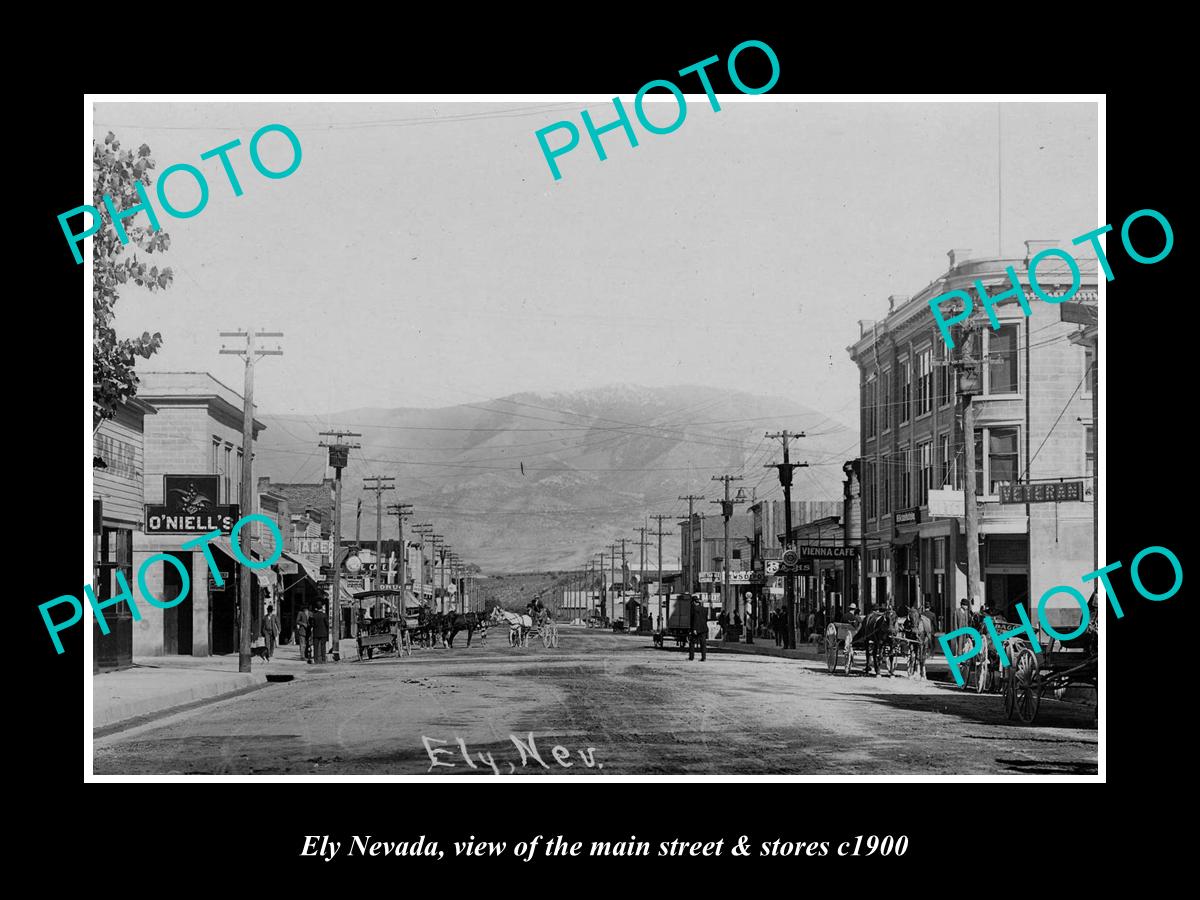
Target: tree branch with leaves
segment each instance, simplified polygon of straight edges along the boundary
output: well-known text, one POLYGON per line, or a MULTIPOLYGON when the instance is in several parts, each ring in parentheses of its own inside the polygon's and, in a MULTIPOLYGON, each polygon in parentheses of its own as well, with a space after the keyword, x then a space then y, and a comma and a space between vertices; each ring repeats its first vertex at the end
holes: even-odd
POLYGON ((93 237, 93 427, 98 427, 103 420, 114 417, 118 407, 136 393, 139 382, 134 369, 136 358, 149 359, 162 345, 162 334, 145 332, 138 338, 118 338, 113 322, 120 287, 130 283, 154 291, 168 288, 174 282, 171 267, 150 266, 137 256, 139 250, 147 255, 168 250, 170 245, 169 234, 152 226, 143 212, 122 222, 129 243, 121 244, 103 197, 108 194, 116 211, 125 210, 142 202, 135 183, 150 186, 152 170, 157 166, 147 144, 140 145, 136 153, 123 149, 113 133, 109 132, 101 143, 93 142, 93 206, 101 212, 103 224, 93 237))

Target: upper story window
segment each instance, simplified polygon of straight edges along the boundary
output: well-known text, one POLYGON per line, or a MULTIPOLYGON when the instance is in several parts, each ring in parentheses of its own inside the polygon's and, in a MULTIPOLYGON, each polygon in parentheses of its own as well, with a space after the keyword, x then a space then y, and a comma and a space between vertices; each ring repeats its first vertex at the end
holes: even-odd
POLYGON ((975 430, 976 469, 976 495, 986 495, 983 487, 987 487, 986 496, 995 496, 999 493, 998 486, 1003 483, 1015 483, 1019 475, 1019 444, 1020 428, 1016 426, 993 426, 975 430))
POLYGON ((865 515, 868 520, 874 520, 877 516, 877 483, 878 465, 873 461, 866 461, 864 466, 863 501, 865 505, 865 515))
POLYGON ((933 396, 932 348, 927 348, 918 352, 916 357, 917 365, 917 398, 917 415, 919 416, 930 412, 932 408, 933 396))
POLYGON ((919 494, 916 505, 925 506, 928 502, 928 494, 934 483, 933 442, 929 441, 918 444, 918 462, 920 469, 920 480, 918 486, 919 494))
POLYGON ((880 384, 880 407, 881 431, 888 431, 892 426, 893 418, 893 401, 891 389, 892 380, 890 367, 882 370, 880 384))
POLYGON ((1019 394, 1019 382, 1018 323, 1003 324, 999 330, 985 329, 985 350, 987 362, 985 369, 984 389, 986 394, 1019 394))
POLYGON ((877 385, 872 375, 866 382, 863 388, 863 408, 864 434, 867 439, 875 438, 876 431, 876 395, 877 385))
POLYGON ((1082 396, 1089 398, 1093 396, 1096 390, 1097 380, 1097 368, 1095 364, 1095 351, 1091 348, 1084 347, 1084 356, 1083 391, 1082 396))
POLYGON ((899 387, 898 410, 898 423, 903 424, 909 421, 912 396, 911 369, 911 362, 907 359, 900 361, 897 376, 899 387))
POLYGON ((949 353, 944 341, 939 340, 935 343, 936 351, 936 357, 934 366, 935 372, 934 378, 937 388, 937 401, 940 406, 949 405, 953 400, 954 385, 953 380, 953 370, 949 363, 949 353))

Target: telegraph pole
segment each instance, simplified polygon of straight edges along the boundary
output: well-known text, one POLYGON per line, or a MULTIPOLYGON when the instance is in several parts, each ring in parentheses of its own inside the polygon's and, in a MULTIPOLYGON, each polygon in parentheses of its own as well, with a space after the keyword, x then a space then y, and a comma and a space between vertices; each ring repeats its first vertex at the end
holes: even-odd
MULTIPOLYGON (((960 352, 954 366, 959 372, 958 394, 962 405, 965 461, 964 500, 968 572, 967 587, 969 609, 976 610, 976 593, 980 578, 980 566, 978 532, 978 512, 976 494, 976 466, 974 433, 975 429, 975 408, 971 398, 981 391, 979 362, 960 352)), ((966 343, 972 328, 964 326, 962 344, 966 343)))
MULTIPOLYGON (((331 557, 332 568, 331 599, 331 613, 334 620, 331 624, 331 634, 335 636, 335 641, 340 641, 342 634, 340 610, 341 521, 341 497, 342 469, 347 466, 349 450, 362 448, 358 443, 346 443, 343 439, 347 437, 361 437, 362 434, 339 430, 319 433, 323 437, 330 437, 334 439, 334 443, 320 442, 319 446, 329 448, 328 463, 335 471, 333 545, 331 557)), ((340 648, 335 644, 334 657, 336 661, 340 655, 340 648)))
POLYGON ((640 526, 636 529, 639 533, 639 540, 637 543, 640 549, 639 588, 639 605, 643 611, 648 610, 648 597, 645 576, 645 549, 648 543, 645 537, 648 530, 647 526, 640 526))
POLYGON ((722 516, 724 520, 724 568, 723 607, 727 612, 733 610, 736 614, 736 602, 731 602, 730 593, 729 567, 730 559, 730 521, 735 503, 745 501, 740 499, 736 500, 730 500, 729 486, 732 481, 742 480, 742 476, 726 475, 712 476, 712 481, 724 481, 724 499, 709 502, 718 503, 722 506, 722 516))
MULTIPOLYGON (((244 356, 244 374, 241 481, 239 494, 240 514, 243 518, 257 511, 254 499, 256 491, 252 479, 254 391, 254 368, 258 357, 270 355, 282 355, 282 350, 277 347, 273 350, 258 350, 255 342, 258 337, 283 337, 283 332, 256 332, 252 329, 246 331, 222 332, 218 336, 245 338, 245 349, 226 349, 223 344, 219 354, 244 356)), ((252 618, 250 605, 252 573, 248 566, 239 564, 240 623, 239 646, 239 672, 251 673, 251 636, 252 618)), ((240 547, 243 558, 249 560, 251 552, 251 534, 249 529, 241 528, 240 547)))
POLYGON ((451 545, 446 544, 443 539, 439 555, 439 579, 441 590, 441 595, 440 612, 444 614, 446 605, 446 587, 445 583, 447 555, 451 549, 451 545))
POLYGON ((669 609, 664 612, 663 604, 664 604, 663 576, 662 571, 662 540, 663 536, 670 533, 662 531, 662 521, 669 517, 665 515, 653 515, 649 517, 656 520, 657 528, 653 533, 658 539, 658 551, 657 555, 658 567, 658 573, 657 592, 660 619, 664 620, 669 614, 669 609))
MULTIPOLYGON (((767 464, 763 467, 776 468, 784 491, 785 513, 785 531, 784 550, 791 545, 792 520, 791 491, 793 469, 800 467, 806 467, 809 463, 791 463, 789 455, 789 443, 791 439, 805 437, 804 432, 795 433, 785 430, 777 434, 766 433, 765 438, 782 440, 783 462, 779 464, 767 464)), ((795 591, 794 575, 785 572, 784 582, 787 625, 785 648, 795 649, 796 618, 794 589, 795 591)))
MULTIPOLYGON (((373 586, 377 590, 382 582, 383 563, 382 558, 382 492, 386 490, 395 490, 394 484, 384 484, 395 480, 392 476, 365 476, 363 485, 364 489, 374 491, 376 495, 377 517, 375 581, 378 583, 373 586), (371 481, 375 481, 374 485, 367 484, 371 481)), ((378 613, 379 601, 372 605, 374 613, 378 613)))
POLYGON ((434 568, 436 564, 436 558, 438 551, 438 546, 444 538, 440 535, 430 532, 428 536, 431 547, 430 558, 430 575, 432 600, 433 602, 432 606, 436 607, 437 604, 435 574, 434 568))
POLYGON ((400 563, 398 572, 401 598, 400 606, 404 607, 403 599, 406 574, 406 549, 403 530, 404 519, 412 515, 412 505, 405 503, 389 504, 388 513, 396 515, 398 523, 398 534, 400 563))
POLYGON ((600 578, 600 599, 601 603, 602 617, 607 625, 607 590, 603 573, 604 565, 604 552, 598 554, 594 554, 595 558, 594 563, 596 566, 596 570, 600 578))
POLYGON ((693 543, 692 538, 693 502, 705 500, 701 495, 690 495, 678 497, 688 502, 687 561, 686 569, 687 573, 686 592, 690 593, 695 590, 695 574, 693 569, 692 550, 693 543))
POLYGON ((418 535, 420 539, 419 550, 420 556, 419 571, 414 578, 414 587, 418 588, 418 602, 424 604, 425 548, 425 543, 433 527, 431 523, 420 523, 411 527, 414 533, 418 535))
MULTIPOLYGON (((610 574, 610 584, 615 587, 615 563, 617 544, 613 543, 609 545, 609 556, 610 564, 609 568, 610 574)), ((616 605, 616 597, 610 597, 612 604, 612 610, 613 614, 610 620, 615 619, 616 605)), ((606 617, 608 617, 608 611, 606 608, 606 617)))

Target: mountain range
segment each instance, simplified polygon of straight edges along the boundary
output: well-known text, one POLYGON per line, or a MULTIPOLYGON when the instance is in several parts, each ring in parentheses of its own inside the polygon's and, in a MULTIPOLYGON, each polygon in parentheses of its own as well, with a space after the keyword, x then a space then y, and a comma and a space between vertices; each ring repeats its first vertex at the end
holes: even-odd
MULTIPOLYGON (((792 499, 827 500, 841 498, 842 461, 858 455, 858 429, 789 399, 697 386, 651 388, 621 384, 570 392, 516 394, 489 401, 441 408, 350 409, 329 415, 258 415, 267 426, 257 442, 255 470, 275 482, 316 482, 330 474, 319 432, 339 429, 362 433, 343 473, 343 535, 355 536, 357 502, 362 497, 361 536, 364 542, 375 538, 375 495, 363 487, 363 476, 394 476, 395 490, 382 493, 383 503, 412 503, 415 522, 431 522, 465 561, 477 563, 487 573, 579 568, 615 538, 629 537, 636 555, 637 530, 650 514, 665 513, 664 565, 674 565, 679 545, 674 519, 687 515, 681 494, 703 494, 696 511, 720 513, 707 499, 719 498, 722 488, 711 476, 731 472, 745 477, 732 485, 749 497, 781 497, 777 475, 762 464, 781 459, 779 442, 763 435, 786 428, 807 435, 792 444, 792 460, 809 462, 811 467, 797 470, 792 499)), ((383 537, 396 537, 396 518, 385 514, 383 537)))

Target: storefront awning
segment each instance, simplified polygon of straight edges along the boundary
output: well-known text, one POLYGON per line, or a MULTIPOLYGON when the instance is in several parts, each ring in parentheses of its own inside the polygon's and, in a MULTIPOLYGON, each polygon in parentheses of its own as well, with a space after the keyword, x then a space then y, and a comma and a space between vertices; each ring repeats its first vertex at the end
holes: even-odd
POLYGON ((281 560, 288 560, 295 564, 301 572, 315 583, 319 583, 321 579, 319 568, 301 554, 294 553, 287 551, 283 551, 281 560))
MULTIPOLYGON (((270 588, 273 592, 276 588, 276 581, 274 573, 268 568, 264 569, 252 569, 253 575, 262 587, 270 588)), ((238 564, 238 556, 234 554, 234 549, 228 537, 222 536, 211 540, 210 546, 217 548, 231 560, 238 564)), ((252 546, 250 558, 257 561, 261 559, 260 555, 252 546)))

